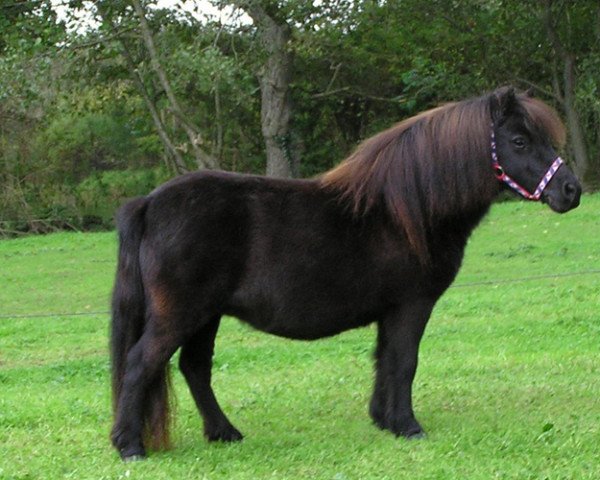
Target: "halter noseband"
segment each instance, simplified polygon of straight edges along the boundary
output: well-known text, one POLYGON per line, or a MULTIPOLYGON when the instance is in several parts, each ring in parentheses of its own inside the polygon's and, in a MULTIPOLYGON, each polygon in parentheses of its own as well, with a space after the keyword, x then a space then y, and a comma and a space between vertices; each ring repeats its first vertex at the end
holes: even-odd
POLYGON ((494 129, 492 125, 491 134, 491 146, 492 168, 493 168, 497 179, 505 183, 511 188, 527 199, 535 201, 539 200, 543 191, 563 163, 564 163, 561 157, 557 157, 547 171, 541 180, 533 193, 528 192, 525 188, 520 185, 508 175, 504 171, 498 160, 494 129))

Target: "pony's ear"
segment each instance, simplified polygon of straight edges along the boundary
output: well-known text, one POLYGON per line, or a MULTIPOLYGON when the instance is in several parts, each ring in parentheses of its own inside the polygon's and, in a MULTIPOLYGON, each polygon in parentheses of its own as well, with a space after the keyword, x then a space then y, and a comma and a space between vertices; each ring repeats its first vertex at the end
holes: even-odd
POLYGON ((490 97, 490 110, 493 122, 497 122, 511 113, 517 102, 515 90, 513 87, 505 87, 494 91, 490 97))
POLYGON ((532 86, 525 91, 525 95, 530 98, 536 97, 535 96, 535 90, 532 86))

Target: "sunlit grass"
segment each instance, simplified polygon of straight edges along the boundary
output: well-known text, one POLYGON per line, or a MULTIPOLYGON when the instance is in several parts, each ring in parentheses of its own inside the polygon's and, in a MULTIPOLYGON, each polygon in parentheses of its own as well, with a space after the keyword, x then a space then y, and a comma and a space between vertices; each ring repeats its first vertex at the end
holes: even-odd
POLYGON ((375 330, 371 327, 316 342, 295 342, 260 334, 232 319, 225 319, 218 338, 214 372, 215 390, 226 413, 247 438, 236 445, 207 444, 202 437, 202 424, 179 372, 174 375, 177 404, 173 451, 153 454, 143 463, 123 464, 109 444, 110 409, 107 343, 108 300, 114 274, 115 234, 61 234, 0 241, 0 479, 108 479, 129 478, 152 479, 196 478, 217 479, 396 479, 407 478, 432 479, 597 479, 600 471, 600 273, 600 195, 584 197, 581 208, 561 217, 536 204, 513 202, 496 205, 471 240, 461 275, 436 306, 423 342, 415 388, 415 411, 429 435, 424 441, 408 442, 376 429, 369 421, 367 407, 372 383, 372 352, 375 330), (67 316, 63 314, 97 312, 86 316, 67 316))

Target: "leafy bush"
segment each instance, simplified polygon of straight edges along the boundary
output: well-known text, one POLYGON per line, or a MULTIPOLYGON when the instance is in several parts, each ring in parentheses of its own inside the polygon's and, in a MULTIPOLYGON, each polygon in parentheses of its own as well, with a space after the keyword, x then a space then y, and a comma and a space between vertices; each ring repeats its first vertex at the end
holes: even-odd
POLYGON ((76 115, 57 116, 35 140, 33 155, 38 164, 47 166, 43 174, 58 177, 63 182, 75 183, 86 177, 90 171, 117 168, 123 168, 131 164, 130 160, 138 154, 132 135, 123 118, 101 113, 90 113, 82 116, 76 115))
POLYGON ((154 169, 115 171, 109 171, 97 173, 87 178, 76 187, 74 192, 78 207, 80 217, 95 217, 101 219, 103 225, 111 225, 113 213, 125 199, 147 194, 157 186, 165 181, 170 176, 166 170, 159 168, 154 169))
POLYGON ((95 230, 113 228, 114 211, 128 198, 147 194, 157 186, 168 179, 169 173, 160 167, 152 169, 128 170, 97 172, 77 184, 44 182, 24 185, 15 185, 11 190, 6 190, 0 194, 0 204, 4 216, 0 220, 0 236, 10 236, 22 233, 45 233, 62 229, 81 230, 95 230))

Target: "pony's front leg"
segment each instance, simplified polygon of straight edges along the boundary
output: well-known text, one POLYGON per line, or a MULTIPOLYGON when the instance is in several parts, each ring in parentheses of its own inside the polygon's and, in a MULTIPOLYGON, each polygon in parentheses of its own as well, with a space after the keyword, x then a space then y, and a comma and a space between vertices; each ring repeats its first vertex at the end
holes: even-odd
POLYGON ((380 428, 389 430, 397 436, 403 436, 409 438, 416 438, 423 435, 423 430, 414 415, 412 404, 412 383, 415 375, 418 359, 418 348, 426 324, 428 320, 435 302, 430 299, 419 299, 403 306, 390 314, 378 323, 378 333, 377 346, 375 354, 376 366, 376 375, 374 391, 370 406, 370 414, 374 421, 380 428))

